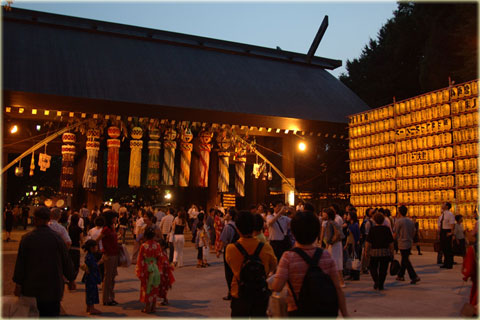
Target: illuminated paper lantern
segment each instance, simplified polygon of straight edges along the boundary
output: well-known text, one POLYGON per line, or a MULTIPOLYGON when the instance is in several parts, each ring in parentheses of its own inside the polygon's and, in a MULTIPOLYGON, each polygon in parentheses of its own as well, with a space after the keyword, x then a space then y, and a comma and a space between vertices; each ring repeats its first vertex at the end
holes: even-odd
POLYGON ((134 127, 131 131, 131 136, 132 140, 130 140, 130 146, 131 150, 130 157, 129 174, 128 183, 130 187, 140 187, 141 183, 141 154, 143 146, 143 141, 139 139, 143 138, 143 129, 139 127, 134 127))
POLYGON ((84 188, 90 191, 95 191, 97 183, 97 169, 98 153, 100 144, 98 140, 100 136, 100 133, 98 129, 89 129, 87 132, 87 143, 86 141, 87 158, 82 182, 83 188, 84 188))
POLYGON ((167 185, 174 185, 174 164, 175 154, 176 142, 174 141, 176 137, 176 131, 172 128, 166 131, 164 138, 164 160, 162 172, 162 184, 167 185))
POLYGON ((161 142, 159 141, 160 135, 160 130, 157 128, 150 128, 149 133, 150 140, 148 143, 148 148, 149 152, 148 161, 147 175, 146 186, 149 187, 155 187, 159 186, 160 182, 160 156, 161 142))
POLYGON ((108 158, 107 163, 107 188, 118 188, 119 159, 120 139, 118 139, 121 133, 119 128, 114 126, 108 127, 107 133, 110 138, 111 139, 107 139, 108 158))
POLYGON ((212 133, 205 130, 202 130, 199 135, 200 140, 200 144, 199 148, 200 152, 199 175, 198 187, 208 187, 208 174, 210 158, 210 154, 212 146, 210 143, 212 137, 212 133))

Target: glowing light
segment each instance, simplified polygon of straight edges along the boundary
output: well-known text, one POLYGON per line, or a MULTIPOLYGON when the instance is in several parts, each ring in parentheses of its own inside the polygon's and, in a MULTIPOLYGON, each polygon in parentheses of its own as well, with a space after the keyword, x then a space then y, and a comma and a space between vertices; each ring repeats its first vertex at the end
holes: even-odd
POLYGON ((305 151, 306 149, 306 144, 304 142, 300 142, 298 146, 300 151, 305 151))
POLYGON ((50 112, 48 111, 50 110, 45 110, 44 113, 45 116, 48 116, 50 112))
POLYGON ((39 131, 41 130, 41 125, 36 125, 36 130, 39 131))
POLYGON ((19 112, 21 115, 24 111, 24 108, 19 108, 19 112))
POLYGON ((35 191, 37 190, 37 186, 33 186, 32 188, 34 192, 35 191))
POLYGON ((17 132, 18 132, 18 127, 17 125, 13 125, 10 130, 11 133, 13 134, 17 132))
POLYGON ((168 192, 167 192, 164 197, 166 198, 164 199, 170 200, 172 198, 172 194, 168 192))
POLYGON ((37 114, 37 109, 32 109, 32 114, 35 115, 37 114))
POLYGON ((288 196, 288 202, 290 206, 294 206, 295 202, 295 195, 293 191, 289 191, 288 196))

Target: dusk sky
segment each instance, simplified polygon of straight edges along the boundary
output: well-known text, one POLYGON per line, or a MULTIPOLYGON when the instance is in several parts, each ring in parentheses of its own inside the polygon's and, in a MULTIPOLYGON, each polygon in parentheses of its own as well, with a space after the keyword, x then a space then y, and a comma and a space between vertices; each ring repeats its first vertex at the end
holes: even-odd
POLYGON ((16 7, 126 24, 207 37, 273 48, 278 46, 284 50, 306 54, 325 15, 329 15, 329 26, 315 56, 342 60, 343 66, 332 71, 333 75, 338 77, 345 69, 346 60, 358 57, 370 38, 376 38, 379 30, 388 19, 393 17, 393 12, 397 6, 395 1, 381 2, 302 2, 297 3, 287 2, 212 2, 91 2, 29 2, 15 0, 12 6, 16 7))

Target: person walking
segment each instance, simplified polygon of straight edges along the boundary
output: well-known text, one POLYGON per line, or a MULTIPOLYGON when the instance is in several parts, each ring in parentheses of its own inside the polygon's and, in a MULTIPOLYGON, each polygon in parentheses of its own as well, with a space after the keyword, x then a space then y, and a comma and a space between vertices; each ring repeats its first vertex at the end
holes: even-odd
POLYGON ((74 291, 76 288, 75 280, 78 274, 80 266, 80 248, 83 242, 83 230, 78 226, 78 222, 80 218, 78 214, 74 214, 71 219, 71 223, 68 229, 68 234, 71 239, 72 243, 69 249, 69 255, 72 260, 73 265, 74 269, 74 280, 72 286, 69 288, 74 291))
POLYGON ((267 217, 266 223, 269 230, 269 241, 274 251, 278 261, 279 261, 283 253, 291 248, 290 240, 287 235, 289 231, 290 227, 290 220, 285 214, 289 211, 282 201, 276 201, 274 208, 274 214, 267 217))
POLYGON ((135 222, 134 233, 135 238, 132 255, 131 260, 132 261, 137 261, 137 257, 141 244, 141 237, 142 237, 145 226, 144 218, 146 211, 140 208, 137 212, 137 218, 135 222))
POLYGON ((51 211, 50 216, 50 220, 48 223, 48 227, 49 227, 58 234, 60 235, 60 236, 64 241, 68 249, 71 246, 72 242, 67 230, 63 225, 59 224, 59 220, 62 214, 61 209, 57 208, 53 208, 51 211))
MULTIPOLYGON (((234 208, 230 208, 225 215, 226 224, 219 238, 220 242, 219 246, 222 248, 223 254, 224 265, 226 282, 227 282, 228 292, 227 296, 223 297, 223 300, 232 300, 231 290, 231 286, 233 275, 233 273, 229 265, 226 261, 226 257, 225 248, 228 244, 235 243, 239 239, 239 235, 237 231, 234 219, 235 219, 237 213, 234 208)), ((221 251, 217 251, 216 257, 218 258, 221 251)))
MULTIPOLYGON (((231 317, 266 317, 266 313, 269 297, 266 280, 267 276, 274 271, 277 261, 272 248, 269 244, 260 242, 253 236, 254 224, 254 215, 249 211, 240 211, 235 218, 235 225, 239 234, 239 238, 236 243, 227 245, 225 258, 227 263, 232 271, 234 276, 231 283, 231 317), (255 269, 258 273, 245 275, 246 267, 245 260, 254 255, 254 259, 258 259, 255 263, 261 263, 258 267, 263 267, 263 270, 255 269), (253 288, 251 282, 246 282, 247 278, 255 281, 253 288), (252 278, 247 277, 250 275, 252 278)), ((247 270, 252 271, 249 267, 247 270)))
POLYGON ((404 206, 400 206, 398 209, 400 216, 397 220, 394 227, 394 238, 396 238, 398 242, 398 247, 400 251, 401 255, 401 267, 396 279, 398 281, 404 281, 405 270, 407 270, 411 280, 410 284, 415 284, 421 280, 417 275, 409 259, 409 255, 411 254, 411 248, 413 243, 413 239, 415 232, 415 226, 412 220, 406 217, 407 213, 407 208, 404 206))
POLYGON ((10 239, 11 235, 11 232, 13 228, 13 224, 14 220, 13 212, 11 209, 11 205, 9 204, 7 204, 4 216, 5 226, 7 237, 6 241, 8 242, 12 239, 10 239))
POLYGON ((22 208, 22 214, 21 212, 22 218, 22 223, 25 231, 27 228, 28 223, 28 219, 30 208, 26 205, 25 204, 22 208))
POLYGON ((209 236, 209 230, 208 226, 204 222, 204 218, 202 213, 200 213, 197 218, 199 219, 197 226, 197 232, 196 237, 195 246, 197 250, 197 268, 204 268, 210 266, 207 261, 207 257, 209 250, 209 245, 210 241, 209 236))
POLYGON ((464 257, 466 253, 466 248, 465 233, 464 228, 462 223, 463 221, 463 216, 461 215, 456 215, 455 217, 456 223, 454 227, 454 230, 452 240, 452 248, 453 254, 459 256, 464 257))
POLYGON ((186 214, 183 210, 178 213, 178 216, 174 220, 172 225, 173 233, 173 242, 174 250, 173 263, 175 267, 183 267, 183 251, 185 240, 184 236, 185 228, 188 228, 186 214))
POLYGON ((370 258, 370 263, 369 268, 371 276, 374 282, 374 290, 384 290, 384 283, 387 275, 388 265, 392 258, 394 252, 393 237, 389 227, 383 224, 385 217, 381 213, 377 213, 373 218, 376 225, 372 227, 366 240, 366 247, 365 249, 366 253, 370 258))
POLYGON ((338 278, 340 282, 340 286, 343 288, 345 285, 343 277, 343 250, 340 233, 342 232, 341 225, 338 225, 335 221, 335 214, 334 210, 330 208, 326 208, 325 211, 327 215, 328 219, 325 229, 324 237, 327 245, 327 249, 330 254, 335 262, 337 267, 338 274, 338 278))
POLYGON ((210 251, 214 250, 215 242, 215 230, 214 223, 215 209, 213 208, 211 208, 205 220, 205 223, 208 228, 209 232, 209 237, 210 241, 209 245, 210 251))
POLYGON ((444 264, 440 268, 452 269, 453 267, 452 239, 455 222, 455 217, 451 211, 451 205, 448 201, 441 206, 442 213, 438 220, 438 230, 440 241, 440 246, 444 256, 444 264))
MULTIPOLYGON (((331 280, 335 289, 338 308, 344 318, 349 316, 346 305, 345 296, 341 287, 335 261, 327 250, 323 250, 317 247, 315 243, 319 235, 320 226, 320 222, 313 212, 297 212, 291 222, 291 229, 296 241, 293 250, 285 252, 279 262, 272 286, 272 290, 276 292, 281 292, 283 288, 288 282, 289 286, 287 300, 289 317, 310 316, 320 316, 318 315, 305 315, 299 313, 298 306, 296 302, 300 294, 306 273, 309 269, 309 265, 305 260, 304 255, 311 259, 315 259, 319 267, 331 280)), ((332 212, 334 212, 330 209, 326 209, 332 212)), ((331 318, 335 315, 329 315, 331 318)))
POLYGON ((360 227, 360 244, 362 248, 361 261, 361 271, 364 273, 368 273, 368 269, 369 261, 368 257, 365 253, 365 247, 366 239, 368 236, 369 231, 372 227, 373 226, 372 215, 375 210, 372 208, 367 208, 365 212, 365 214, 364 218, 360 227))
POLYGON ((169 260, 171 264, 173 261, 173 253, 174 251, 173 244, 174 243, 169 241, 169 236, 172 230, 172 227, 174 219, 175 210, 172 208, 168 208, 166 211, 166 215, 164 216, 160 222, 159 227, 165 243, 168 247, 169 251, 169 260))
MULTIPOLYGON (((348 222, 347 231, 348 233, 347 240, 344 247, 344 252, 352 259, 356 258, 360 259, 361 254, 360 239, 360 231, 357 217, 356 212, 352 210, 347 212, 346 218, 347 224, 348 222)), ((360 270, 350 270, 350 276, 347 280, 360 280, 360 270)))
POLYGON ((62 299, 65 285, 64 278, 70 281, 74 281, 74 272, 71 260, 65 243, 59 235, 53 230, 47 226, 50 218, 50 210, 43 206, 37 208, 34 213, 34 219, 35 229, 23 236, 20 242, 14 271, 13 280, 15 284, 15 288, 14 292, 15 296, 35 297, 40 317, 58 317, 60 313, 60 302, 62 299))
POLYGON ((103 304, 110 306, 116 305, 119 303, 115 301, 114 285, 115 287, 115 277, 118 275, 117 270, 119 258, 119 248, 117 236, 114 226, 117 219, 115 212, 109 210, 109 211, 104 212, 105 225, 100 236, 96 239, 97 243, 101 240, 103 247, 104 275, 102 290, 103 292, 103 304))

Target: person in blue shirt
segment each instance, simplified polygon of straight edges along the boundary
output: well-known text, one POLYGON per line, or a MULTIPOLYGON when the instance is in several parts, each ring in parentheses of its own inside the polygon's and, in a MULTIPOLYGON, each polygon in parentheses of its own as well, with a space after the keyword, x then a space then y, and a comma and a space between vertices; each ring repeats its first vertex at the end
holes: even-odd
POLYGON ((86 297, 87 313, 93 315, 97 314, 101 314, 101 311, 95 309, 94 305, 99 303, 99 298, 98 289, 97 285, 102 282, 98 265, 95 256, 96 251, 97 253, 98 247, 96 240, 88 240, 83 246, 83 248, 87 254, 86 253, 85 260, 85 289, 86 297))

